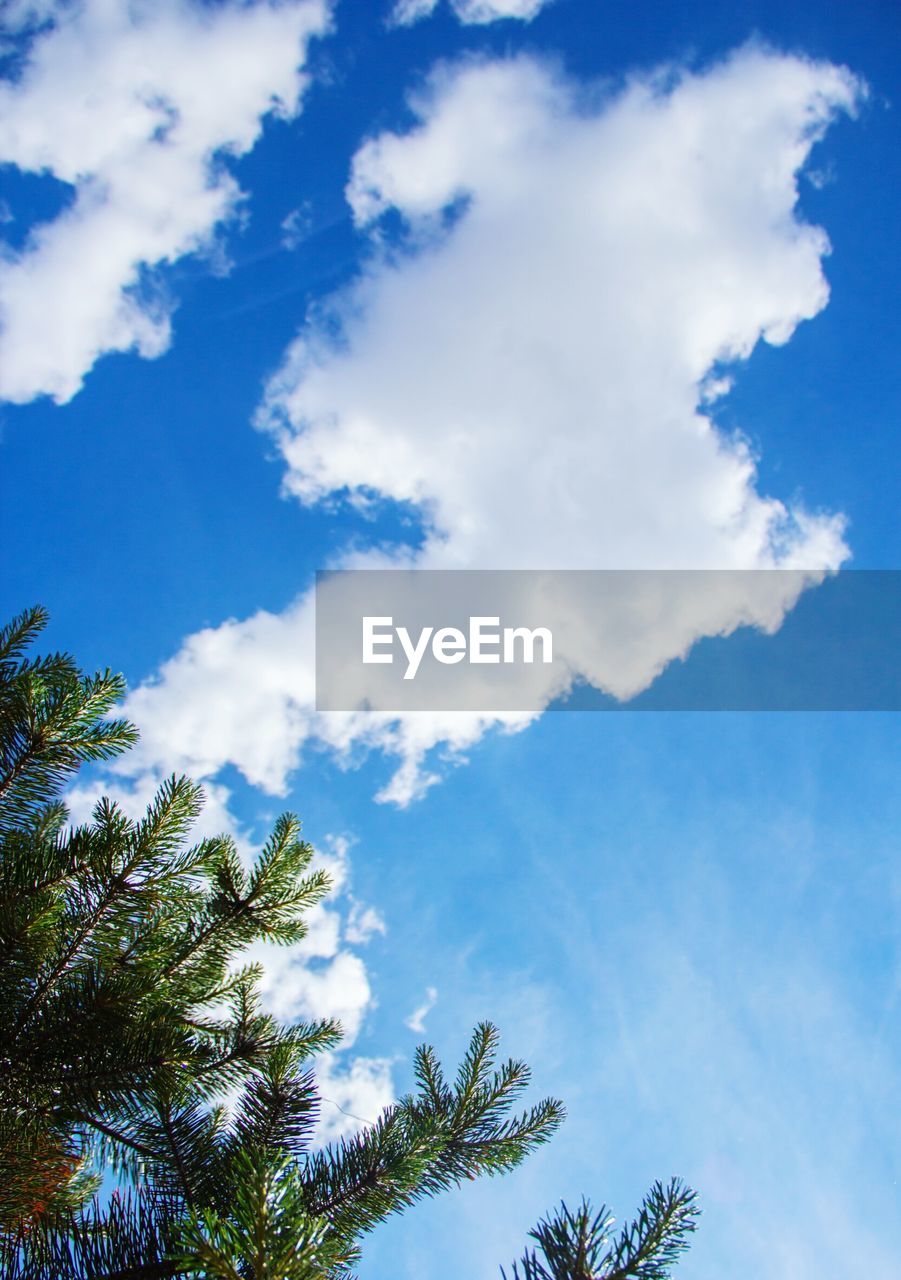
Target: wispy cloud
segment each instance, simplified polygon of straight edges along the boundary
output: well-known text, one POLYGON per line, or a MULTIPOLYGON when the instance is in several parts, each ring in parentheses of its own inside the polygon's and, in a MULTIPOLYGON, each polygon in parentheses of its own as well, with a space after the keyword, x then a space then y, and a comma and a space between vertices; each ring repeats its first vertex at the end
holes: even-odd
MULTIPOLYGON (((450 8, 459 21, 465 25, 485 25, 501 20, 510 19, 528 22, 554 0, 450 0, 450 8)), ((409 26, 432 15, 439 4, 439 0, 397 0, 390 19, 391 26, 409 26)))
MULTIPOLYGON (((389 1239, 387 1256, 398 1271, 416 1270, 415 1251, 424 1238, 437 1257, 451 1251, 458 1271, 488 1276, 488 1262, 518 1257, 528 1228, 561 1195, 571 1206, 583 1193, 612 1205, 622 1221, 653 1178, 679 1174, 699 1191, 704 1219, 683 1270, 698 1280, 765 1275, 771 1280, 805 1280, 859 1273, 888 1280, 897 1272, 896 1249, 899 1066, 892 1029, 881 1022, 883 1003, 894 987, 894 857, 886 816, 862 818, 857 808, 881 795, 893 817, 891 766, 871 792, 841 795, 852 784, 841 768, 817 774, 816 788, 836 790, 831 802, 799 795, 799 783, 812 766, 802 753, 804 733, 756 732, 746 725, 698 731, 696 752, 681 729, 666 736, 687 746, 686 764, 673 769, 660 761, 661 741, 652 734, 614 734, 630 759, 597 793, 571 779, 614 753, 608 746, 559 771, 531 805, 522 786, 515 791, 516 807, 525 806, 516 870, 525 901, 537 905, 510 949, 477 944, 467 961, 436 955, 437 970, 454 976, 442 989, 443 1025, 452 1025, 480 1005, 491 1008, 510 1041, 532 1066, 537 1088, 551 1088, 565 1100, 570 1118, 548 1150, 508 1181, 432 1211, 417 1240, 389 1239), (781 766, 761 762, 766 743, 781 742, 781 766), (575 795, 596 811, 588 818, 572 811, 575 795), (718 768, 710 757, 725 749, 730 766, 718 768), (532 975, 514 970, 526 954, 532 975), (869 937, 865 956, 860 953, 860 927, 869 937)), ((459 923, 454 952, 504 926, 507 899, 473 924, 459 923)), ((553 744, 572 749, 567 732, 554 729, 530 758, 533 764, 553 744)), ((869 736, 850 730, 854 748, 869 736)))
POLYGON ((423 1034, 425 1030, 425 1019, 434 1007, 438 997, 438 990, 433 986, 427 986, 425 993, 425 1000, 410 1015, 405 1021, 405 1025, 413 1032, 417 1034, 423 1034))
POLYGON ((312 227, 310 207, 307 203, 294 209, 282 220, 281 227, 282 234, 281 243, 284 248, 290 251, 298 247, 311 233, 312 227))

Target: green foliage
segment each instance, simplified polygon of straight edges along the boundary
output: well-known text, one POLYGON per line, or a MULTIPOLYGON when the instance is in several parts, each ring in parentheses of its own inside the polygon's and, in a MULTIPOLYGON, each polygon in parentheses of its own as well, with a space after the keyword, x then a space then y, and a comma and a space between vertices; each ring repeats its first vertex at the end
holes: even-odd
POLYGON ((96 805, 91 822, 70 831, 58 791, 81 762, 109 758, 134 740, 134 730, 123 722, 102 719, 123 692, 122 680, 107 673, 86 679, 67 655, 29 661, 22 652, 45 618, 34 610, 0 634, 0 997, 6 1031, 0 1077, 0 1224, 11 1224, 82 1202, 93 1188, 85 1172, 103 1151, 131 1172, 169 1143, 188 1106, 206 1111, 205 1102, 239 1085, 281 1043, 307 1053, 334 1043, 340 1033, 332 1022, 284 1030, 260 1008, 254 969, 232 971, 235 958, 256 938, 288 943, 304 936, 303 912, 328 891, 325 873, 309 870, 313 849, 299 840, 297 820, 283 817, 251 872, 244 871, 231 839, 186 842, 203 800, 200 788, 185 778, 173 778, 162 785, 145 816, 135 823, 105 798, 96 805))
POLYGON ((212 1211, 192 1212, 179 1231, 177 1256, 185 1274, 227 1280, 236 1280, 249 1275, 258 1280, 321 1280, 321 1276, 346 1277, 359 1252, 352 1240, 335 1231, 329 1218, 310 1214, 304 1184, 291 1160, 249 1150, 238 1153, 235 1197, 227 1215, 212 1211))
POLYGON ((36 608, 26 611, 0 631, 0 830, 27 825, 29 817, 39 824, 49 799, 81 763, 108 759, 136 741, 137 732, 123 720, 104 720, 105 715, 124 694, 124 679, 107 671, 84 678, 71 657, 60 654, 28 661, 24 655, 47 621, 46 610, 36 608))
POLYGON ((695 1193, 675 1178, 665 1187, 658 1181, 646 1196, 638 1217, 611 1240, 614 1218, 604 1206, 596 1214, 585 1200, 574 1213, 562 1205, 554 1216, 541 1222, 530 1234, 540 1247, 526 1252, 513 1269, 513 1280, 666 1280, 696 1228, 699 1214, 695 1193))
MULTIPOLYGON (((453 1083, 448 1081, 430 1047, 416 1052, 416 1088, 358 1134, 320 1150, 311 1145, 320 1107, 311 1061, 338 1042, 341 1028, 330 1020, 284 1027, 261 1008, 258 968, 239 964, 248 946, 259 940, 291 945, 305 935, 304 915, 330 888, 291 814, 281 817, 253 867, 246 869, 229 837, 189 842, 203 794, 191 780, 172 777, 161 786, 143 818, 135 822, 107 798, 97 802, 90 822, 70 829, 60 792, 81 763, 109 759, 136 739, 130 724, 105 718, 123 693, 122 680, 107 673, 85 678, 67 654, 31 660, 26 649, 46 621, 43 611, 32 609, 0 634, 0 1013, 7 1031, 0 1061, 0 1272, 11 1280, 145 1280, 193 1276, 239 1280, 340 1280, 351 1275, 363 1236, 385 1218, 463 1181, 511 1170, 555 1131, 564 1112, 552 1098, 520 1113, 512 1111, 530 1081, 524 1063, 497 1063, 498 1033, 487 1023, 477 1028, 453 1083), (120 1186, 111 1196, 97 1194, 101 1169, 112 1168, 120 1186)), ((606 1253, 595 1247, 609 1220, 565 1215, 534 1232, 549 1270, 532 1253, 522 1260, 522 1280, 574 1280, 590 1276, 659 1280, 693 1226, 693 1198, 674 1184, 653 1190, 637 1222, 606 1253)))

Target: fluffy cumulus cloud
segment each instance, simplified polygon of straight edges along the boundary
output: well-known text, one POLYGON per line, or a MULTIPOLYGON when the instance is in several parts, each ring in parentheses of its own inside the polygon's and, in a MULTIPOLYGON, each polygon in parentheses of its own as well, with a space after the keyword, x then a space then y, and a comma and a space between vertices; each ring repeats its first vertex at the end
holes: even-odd
MULTIPOLYGON (((340 763, 351 766, 363 751, 378 750, 397 760, 398 768, 377 798, 403 806, 439 779, 437 772, 426 767, 426 756, 438 741, 457 757, 481 737, 497 717, 455 712, 398 718, 364 712, 320 713, 315 710, 315 616, 313 595, 307 592, 281 615, 262 611, 245 620, 235 620, 194 633, 152 679, 130 693, 124 711, 141 728, 141 740, 118 767, 156 777, 174 769, 199 777, 212 777, 226 762, 233 762, 251 783, 272 795, 286 792, 292 771, 299 766, 304 745, 317 744, 331 750, 340 763)), ((529 715, 503 717, 511 725, 528 723, 529 715)))
MULTIPOLYGON (((702 592, 660 602, 625 601, 621 615, 638 623, 593 652, 585 627, 572 630, 568 669, 615 693, 633 693, 697 639, 750 624, 773 631, 806 585, 846 557, 842 518, 786 504, 759 491, 753 454, 744 440, 718 431, 706 406, 729 389, 729 366, 747 357, 760 340, 781 344, 829 298, 821 266, 828 238, 798 214, 798 178, 812 147, 838 112, 852 112, 863 90, 846 70, 749 46, 703 73, 668 71, 635 79, 603 100, 530 58, 444 67, 412 104, 420 122, 410 132, 373 137, 356 154, 347 193, 357 224, 371 232, 373 252, 362 277, 305 326, 268 387, 257 419, 286 460, 285 489, 303 502, 387 499, 415 505, 425 537, 417 551, 348 553, 344 565, 437 568, 792 569, 792 574, 727 575, 721 596, 702 592), (407 235, 402 247, 382 233, 384 214, 400 216, 407 235)), ((372 747, 398 757, 399 769, 379 798, 405 803, 435 780, 431 748, 459 756, 493 724, 520 728, 531 716, 322 714, 314 712, 313 599, 305 594, 280 616, 264 613, 192 635, 154 681, 136 691, 127 708, 145 731, 141 758, 148 769, 167 759, 209 776, 228 761, 269 791, 283 789, 307 742, 325 743, 346 760, 372 747)), ((536 706, 560 690, 548 684, 536 706)))
POLYGON ((347 1136, 376 1121, 382 1110, 394 1100, 390 1060, 382 1058, 367 1058, 358 1056, 342 1067, 337 1065, 332 1055, 320 1064, 317 1074, 317 1081, 323 1106, 313 1141, 322 1144, 347 1136))
POLYGON ((364 945, 375 932, 385 933, 385 924, 375 911, 354 899, 348 892, 350 877, 349 840, 342 836, 328 838, 325 848, 317 850, 313 865, 327 869, 332 881, 331 895, 308 914, 309 933, 300 943, 288 948, 261 943, 252 948, 245 959, 259 962, 264 967, 261 988, 264 1003, 278 1017, 287 1022, 312 1019, 338 1019, 343 1031, 342 1051, 325 1054, 317 1063, 317 1076, 323 1104, 315 1137, 318 1142, 325 1142, 359 1129, 363 1123, 372 1123, 394 1097, 390 1060, 356 1055, 347 1057, 374 1002, 364 959, 349 947, 364 945))
MULTIPOLYGON (((503 19, 531 20, 553 0, 450 0, 450 7, 460 22, 466 25, 485 25, 503 19)), ((398 26, 408 26, 431 15, 438 6, 438 0, 398 0, 391 14, 391 24, 398 26)))
POLYGON ((172 304, 154 277, 154 269, 190 253, 212 253, 217 228, 237 215, 242 195, 226 161, 253 148, 267 114, 295 115, 306 81, 302 67, 308 39, 327 29, 328 0, 266 0, 210 6, 191 0, 83 0, 69 5, 14 4, 8 14, 7 33, 31 29, 31 45, 20 74, 0 85, 0 161, 59 180, 65 195, 58 216, 33 228, 21 250, 0 249, 0 396, 21 403, 43 394, 63 403, 74 395, 97 358, 108 352, 134 350, 146 357, 158 356, 169 345, 172 304))
POLYGON ((54 21, 64 12, 65 0, 7 0, 0 12, 0 49, 8 43, 10 51, 14 51, 14 39, 24 33, 32 32, 44 24, 54 21))
POLYGON ((796 176, 814 140, 837 109, 851 107, 857 89, 846 72, 750 49, 704 75, 637 80, 599 110, 580 98, 576 88, 529 58, 443 70, 413 105, 422 123, 406 135, 385 134, 368 142, 356 155, 347 194, 357 222, 377 234, 382 214, 400 212, 420 249, 409 256, 376 256, 365 278, 335 302, 326 322, 302 333, 268 392, 260 422, 273 431, 288 465, 287 487, 306 502, 340 491, 412 502, 424 512, 429 534, 420 567, 739 568, 834 564, 841 555, 840 525, 758 494, 749 447, 718 432, 702 408, 712 370, 749 354, 760 338, 779 344, 828 300, 820 261, 828 247, 824 233, 796 217, 796 176))

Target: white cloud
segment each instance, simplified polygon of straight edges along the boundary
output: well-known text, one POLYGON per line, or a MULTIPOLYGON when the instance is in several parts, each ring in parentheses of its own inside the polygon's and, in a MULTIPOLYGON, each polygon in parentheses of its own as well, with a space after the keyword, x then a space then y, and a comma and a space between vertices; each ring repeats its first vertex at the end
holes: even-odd
POLYGON ((376 929, 385 932, 386 927, 379 914, 347 893, 351 875, 349 855, 350 842, 345 836, 327 836, 324 844, 315 849, 311 869, 327 871, 332 887, 324 900, 306 913, 308 933, 300 942, 288 947, 259 942, 246 954, 249 961, 260 961, 265 967, 261 990, 265 1006, 283 1020, 334 1018, 342 1022, 344 1048, 352 1046, 373 999, 364 961, 345 944, 364 945, 376 929), (360 927, 363 920, 370 927, 360 927))
MULTIPOLYGON (((5 251, 0 259, 0 396, 21 403, 45 393, 61 403, 75 395, 93 364, 106 352, 136 350, 147 359, 160 355, 169 344, 172 303, 153 276, 154 269, 190 253, 215 254, 215 230, 238 215, 242 193, 226 162, 252 149, 267 114, 296 115, 306 80, 301 69, 308 39, 328 27, 327 0, 260 0, 248 5, 231 2, 214 8, 185 0, 84 0, 69 7, 42 6, 41 14, 56 21, 36 36, 20 78, 0 84, 0 159, 25 171, 51 174, 66 186, 70 200, 54 219, 34 228, 22 252, 5 251)), ((18 6, 21 23, 30 6, 18 6)))
POLYGON ((383 935, 387 933, 387 927, 385 921, 376 909, 353 900, 345 929, 345 936, 349 942, 360 944, 366 943, 377 933, 383 935))
POLYGON ((451 0, 453 11, 463 24, 486 24, 503 19, 514 19, 530 22, 539 12, 553 0, 451 0))
MULTIPOLYGON (((233 761, 251 783, 272 794, 284 794, 292 771, 300 765, 303 746, 318 743, 329 747, 341 763, 350 764, 362 750, 379 750, 399 760, 397 771, 379 798, 404 805, 437 781, 438 774, 423 767, 427 752, 439 741, 457 755, 476 742, 497 718, 449 712, 439 717, 412 716, 400 721, 364 713, 320 714, 315 711, 314 602, 309 593, 279 616, 262 611, 243 621, 235 620, 191 635, 154 680, 137 688, 126 700, 124 711, 141 729, 141 742, 115 768, 157 774, 174 769, 198 777, 212 777, 228 761, 233 761)), ((530 716, 510 717, 511 722, 527 723, 530 716)))
POLYGON ((65 0, 7 0, 0 14, 0 39, 4 36, 18 36, 58 17, 64 6, 65 0))
POLYGON ((271 792, 283 792, 289 773, 298 765, 301 746, 309 732, 314 701, 314 674, 310 660, 314 639, 312 603, 306 598, 280 616, 262 612, 243 622, 233 621, 195 633, 186 640, 178 654, 161 668, 156 681, 140 686, 126 701, 127 713, 141 727, 141 742, 122 764, 131 770, 136 760, 146 760, 151 767, 175 769, 197 776, 214 775, 226 759, 240 759, 240 768, 250 782, 271 792))
POLYGON ((307 502, 344 490, 416 503, 426 515, 430 536, 419 567, 763 567, 786 562, 786 545, 818 565, 841 555, 838 527, 757 495, 753 461, 744 442, 724 438, 699 410, 700 388, 716 363, 747 356, 761 337, 780 343, 827 302, 820 264, 827 237, 796 217, 796 175, 814 139, 837 109, 851 107, 856 89, 847 74, 828 67, 748 49, 724 65, 665 89, 658 80, 637 80, 600 111, 589 112, 573 86, 529 58, 442 70, 413 105, 423 123, 406 135, 384 134, 357 153, 347 194, 359 225, 374 229, 382 212, 398 210, 424 248, 410 257, 375 257, 365 278, 335 302, 327 323, 304 330, 269 389, 260 421, 274 432, 289 467, 287 487, 307 502), (441 212, 462 199, 469 204, 449 231, 440 230, 441 212), (340 344, 331 338, 335 317, 343 323, 340 344))
POLYGON ((349 1135, 374 1122, 382 1111, 395 1101, 391 1071, 392 1063, 389 1059, 356 1057, 344 1066, 338 1064, 333 1055, 325 1055, 319 1062, 317 1069, 317 1080, 323 1103, 317 1128, 314 1134, 314 1142, 321 1145, 349 1135))
POLYGON ((365 1014, 372 1002, 371 988, 363 961, 354 952, 338 951, 325 963, 314 968, 307 961, 302 942, 296 949, 261 943, 249 948, 246 958, 248 962, 259 961, 265 967, 261 990, 265 1004, 277 1018, 291 1022, 301 1019, 335 1018, 341 1022, 346 1046, 350 1046, 358 1034, 365 1014))
POLYGON ((405 1021, 405 1025, 416 1034, 423 1034, 425 1030, 425 1019, 434 1007, 438 997, 438 991, 433 985, 426 988, 424 1002, 415 1009, 405 1021))
POLYGON ((391 1060, 349 1054, 374 1001, 365 961, 349 947, 365 945, 376 932, 386 933, 386 925, 377 911, 349 895, 351 841, 343 835, 327 836, 323 845, 316 848, 312 867, 326 869, 333 883, 327 899, 307 913, 308 934, 299 944, 286 948, 259 943, 246 958, 263 963, 262 995, 264 1004, 276 1016, 287 1021, 336 1017, 341 1022, 344 1036, 339 1050, 318 1056, 314 1064, 322 1105, 313 1140, 318 1146, 347 1135, 374 1121, 383 1109, 395 1101, 391 1060))
POLYGON ((397 0, 389 20, 391 25, 402 26, 409 26, 422 19, 431 16, 438 4, 438 0, 397 0))
POLYGON ((349 1054, 374 1001, 364 960, 348 947, 364 945, 377 932, 385 933, 387 927, 378 912, 347 893, 351 875, 348 837, 328 835, 322 847, 317 847, 312 866, 327 870, 334 886, 327 899, 307 914, 309 932, 302 942, 287 949, 259 943, 246 958, 263 962, 262 996, 265 1006, 278 1017, 290 1021, 299 1019, 338 1018, 344 1033, 340 1050, 318 1056, 314 1064, 322 1105, 313 1141, 319 1146, 351 1133, 372 1122, 395 1100, 391 1060, 349 1054))
MULTIPOLYGON (((834 114, 853 110, 863 88, 843 69, 749 47, 701 74, 667 71, 634 80, 601 102, 542 63, 526 58, 443 67, 413 104, 421 123, 405 135, 384 134, 367 142, 356 155, 347 192, 357 223, 372 232, 373 255, 361 278, 304 328, 266 392, 257 423, 272 434, 287 464, 286 490, 305 502, 383 498, 415 504, 426 532, 421 551, 348 553, 340 563, 350 567, 515 568, 795 569, 801 575, 736 575, 721 597, 702 593, 621 611, 628 626, 594 649, 576 626, 566 656, 571 668, 619 695, 634 692, 702 635, 728 634, 739 624, 775 629, 803 586, 846 558, 842 517, 808 511, 759 493, 753 455, 744 439, 724 436, 709 417, 709 400, 728 388, 728 365, 746 358, 760 339, 781 344, 829 298, 821 266, 829 241, 797 213, 797 176, 834 114), (385 246, 378 219, 388 210, 401 214, 410 234, 407 249, 385 246)), ((325 744, 345 763, 373 748, 398 758, 398 770, 377 798, 407 804, 440 776, 429 755, 435 746, 457 759, 493 725, 520 729, 532 714, 321 715, 314 711, 313 600, 307 593, 281 615, 263 613, 196 633, 126 707, 144 733, 137 759, 150 769, 165 761, 208 777, 230 762, 261 788, 282 791, 306 744, 325 744)))
POLYGON ((395 1099, 391 1060, 349 1053, 374 1002, 364 960, 341 944, 341 919, 337 911, 318 908, 312 915, 310 935, 300 944, 288 948, 256 943, 241 959, 262 964, 261 996, 265 1007, 283 1022, 330 1018, 339 1020, 344 1034, 339 1051, 318 1055, 313 1065, 323 1103, 313 1141, 320 1145, 357 1130, 376 1119, 381 1111, 395 1099))
POLYGON ((281 241, 282 246, 289 251, 293 251, 310 235, 312 226, 310 205, 305 203, 293 210, 282 220, 281 227, 282 234, 281 241))
MULTIPOLYGON (((460 22, 466 25, 485 25, 503 19, 514 19, 528 22, 553 0, 450 0, 450 7, 460 22)), ((409 26, 433 14, 438 5, 438 0, 398 0, 390 17, 391 26, 409 26)))

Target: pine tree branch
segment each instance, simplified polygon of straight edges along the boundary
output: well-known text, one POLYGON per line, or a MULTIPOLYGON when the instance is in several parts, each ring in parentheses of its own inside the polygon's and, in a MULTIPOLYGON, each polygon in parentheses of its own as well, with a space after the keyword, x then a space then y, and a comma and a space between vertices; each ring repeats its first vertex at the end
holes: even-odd
MULTIPOLYGON (((63 837, 64 812, 48 808, 79 763, 108 757, 127 745, 134 732, 121 722, 102 721, 124 683, 108 674, 86 680, 68 656, 10 663, 44 619, 36 610, 0 633, 0 906, 5 941, 19 937, 3 974, 6 1017, 17 1041, 0 1093, 3 1152, 21 1157, 1 1195, 5 1216, 19 1231, 7 1280, 185 1280, 190 1275, 316 1280, 349 1280, 361 1236, 390 1215, 478 1175, 506 1172, 549 1137, 563 1117, 553 1098, 512 1116, 511 1106, 528 1083, 528 1070, 518 1061, 494 1067, 498 1033, 489 1023, 477 1028, 455 1081, 449 1086, 431 1049, 417 1055, 417 1094, 403 1099, 357 1136, 311 1154, 309 1137, 319 1111, 315 1078, 300 1066, 339 1035, 332 1023, 287 1028, 261 1009, 259 968, 234 969, 241 951, 258 938, 292 943, 306 932, 305 913, 329 888, 325 871, 309 871, 313 849, 300 841, 298 819, 282 814, 253 868, 245 871, 232 839, 186 840, 203 800, 200 787, 181 777, 162 783, 143 820, 134 823, 110 800, 99 801, 92 822, 63 837), (133 1199, 91 1202, 83 1171, 106 1154, 124 1180, 139 1175, 133 1199), (28 1125, 47 1140, 36 1188, 28 1125), (215 1102, 237 1082, 243 1087, 231 1114, 215 1102)), ((667 1208, 658 1195, 610 1265, 638 1265, 634 1280, 658 1280, 687 1223, 656 1229, 667 1208)), ((595 1280, 585 1265, 564 1280, 595 1280)), ((0 1232, 0 1253, 11 1237, 0 1232)))
POLYGON ((194 1074, 198 1077, 206 1076, 231 1064, 243 1060, 248 1060, 249 1051, 255 1047, 251 1041, 241 1041, 232 1051, 216 1060, 195 1067, 194 1074))
POLYGON ((604 1280, 630 1280, 633 1276, 645 1280, 663 1280, 678 1257, 688 1245, 688 1236, 696 1230, 699 1213, 696 1194, 678 1179, 672 1179, 665 1189, 660 1182, 655 1183, 646 1197, 636 1220, 622 1231, 611 1259, 614 1265, 604 1280))
POLYGON ((232 905, 234 909, 227 914, 224 913, 212 920, 207 927, 199 932, 188 947, 183 950, 178 957, 163 970, 163 976, 170 979, 192 956, 224 927, 230 925, 247 913, 247 905, 243 900, 232 905))
POLYGON ((40 1009, 47 997, 69 970, 78 953, 95 932, 112 906, 134 888, 129 882, 129 877, 140 865, 146 855, 144 849, 138 844, 131 857, 116 875, 111 876, 106 892, 102 895, 94 910, 85 921, 51 971, 39 984, 22 1011, 11 1032, 11 1043, 15 1043, 34 1014, 40 1009))
POLYGON ((321 1201, 312 1200, 309 1205, 309 1211, 312 1216, 331 1218, 336 1212, 367 1192, 378 1188, 387 1178, 387 1167, 377 1165, 337 1193, 321 1201))
POLYGON ((112 1140, 149 1159, 159 1159, 159 1153, 135 1139, 115 1129, 95 1116, 78 1114, 75 1118, 77 1123, 85 1125, 96 1130, 112 1140))
POLYGON ((83 945, 93 933, 103 918, 106 912, 119 895, 116 890, 121 887, 120 879, 113 881, 107 893, 102 896, 95 909, 75 936, 67 949, 47 976, 39 983, 16 1022, 11 1033, 11 1043, 15 1043, 33 1016, 40 1008, 52 990, 68 971, 72 962, 83 945))
POLYGON ((29 747, 21 753, 10 769, 0 779, 0 801, 21 775, 25 772, 27 765, 33 761, 37 753, 37 748, 41 745, 32 738, 29 747))
POLYGON ((189 1209, 193 1209, 193 1195, 188 1174, 172 1123, 171 1108, 169 1103, 165 1101, 158 1109, 160 1120, 167 1138, 175 1167, 179 1178, 184 1199, 189 1209))
POLYGON ((143 1264, 94 1276, 91 1280, 170 1280, 174 1277, 182 1275, 184 1271, 180 1263, 174 1261, 160 1260, 155 1262, 143 1264))

